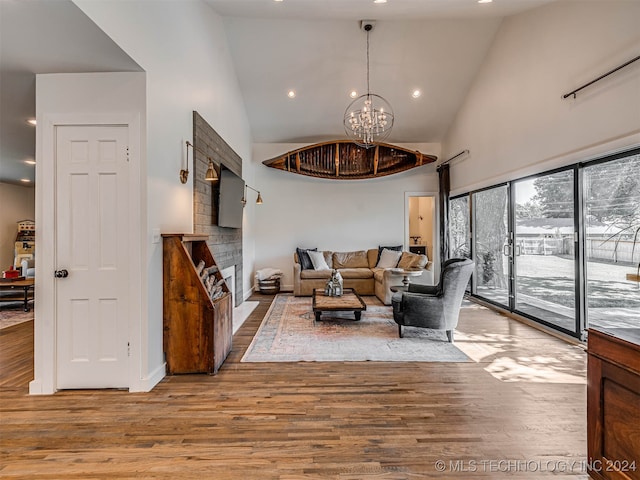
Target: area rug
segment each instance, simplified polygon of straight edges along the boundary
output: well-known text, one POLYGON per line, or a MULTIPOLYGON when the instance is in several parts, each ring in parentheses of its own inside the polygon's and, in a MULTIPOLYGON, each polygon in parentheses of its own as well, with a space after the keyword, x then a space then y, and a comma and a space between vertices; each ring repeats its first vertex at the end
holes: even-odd
POLYGON ((387 361, 410 362, 469 362, 469 358, 454 345, 447 341, 445 332, 411 327, 403 327, 403 338, 399 338, 397 324, 393 321, 392 308, 383 305, 374 297, 365 299, 367 306, 360 321, 355 321, 353 313, 345 312, 323 313, 321 320, 316 322, 312 310, 312 299, 308 297, 295 297, 290 294, 279 294, 275 298, 261 325, 241 361, 246 362, 288 362, 311 361, 325 362, 340 361, 387 361))
POLYGON ((4 309, 0 310, 0 329, 2 329, 21 323, 32 320, 34 319, 34 315, 33 310, 26 312, 23 311, 22 306, 16 308, 4 309))

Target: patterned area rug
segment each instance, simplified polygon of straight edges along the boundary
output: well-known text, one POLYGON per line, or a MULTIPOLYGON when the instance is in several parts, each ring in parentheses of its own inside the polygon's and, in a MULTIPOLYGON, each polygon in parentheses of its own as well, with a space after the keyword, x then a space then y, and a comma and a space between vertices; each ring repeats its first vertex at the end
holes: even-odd
POLYGON ((0 329, 2 329, 21 323, 35 319, 34 318, 33 308, 28 312, 24 312, 22 308, 22 302, 19 305, 13 308, 3 308, 0 312, 0 329))
POLYGON ((469 362, 469 358, 454 345, 447 341, 445 332, 411 327, 403 327, 403 338, 399 338, 397 325, 393 320, 391 307, 382 305, 375 297, 364 297, 367 307, 360 321, 355 321, 351 312, 322 313, 322 321, 316 322, 312 310, 312 299, 308 297, 295 297, 290 294, 279 294, 275 298, 260 327, 241 362, 356 361, 442 362, 469 362))

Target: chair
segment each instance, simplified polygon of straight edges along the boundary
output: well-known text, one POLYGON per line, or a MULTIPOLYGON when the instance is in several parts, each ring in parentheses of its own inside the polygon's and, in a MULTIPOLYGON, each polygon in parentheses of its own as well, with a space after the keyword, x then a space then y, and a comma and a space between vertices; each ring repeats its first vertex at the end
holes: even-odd
POLYGON ((453 332, 458 322, 459 312, 466 287, 474 270, 474 262, 465 258, 453 258, 443 263, 439 284, 435 286, 429 286, 417 284, 409 284, 407 292, 398 292, 393 295, 392 301, 394 321, 398 324, 399 337, 402 337, 402 326, 411 326, 442 330, 446 331, 449 342, 453 342, 453 332))

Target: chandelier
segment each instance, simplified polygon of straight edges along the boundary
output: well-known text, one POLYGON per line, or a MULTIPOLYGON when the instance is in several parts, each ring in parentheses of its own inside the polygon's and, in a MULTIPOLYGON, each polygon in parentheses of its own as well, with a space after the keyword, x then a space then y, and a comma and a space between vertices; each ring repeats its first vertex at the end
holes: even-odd
POLYGON ((375 142, 380 142, 387 138, 391 131, 394 121, 393 111, 387 100, 380 96, 370 92, 369 71, 369 33, 373 29, 375 22, 362 20, 361 27, 367 34, 366 52, 367 72, 367 93, 355 99, 346 109, 343 120, 345 131, 349 139, 360 146, 367 148, 372 147, 375 142))

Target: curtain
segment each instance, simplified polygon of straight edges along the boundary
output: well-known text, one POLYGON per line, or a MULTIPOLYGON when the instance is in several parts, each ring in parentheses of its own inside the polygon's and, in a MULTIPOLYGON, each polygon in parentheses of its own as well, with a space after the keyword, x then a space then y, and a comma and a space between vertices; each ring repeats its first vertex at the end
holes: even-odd
POLYGON ((450 180, 450 170, 448 162, 438 166, 437 170, 439 178, 439 209, 440 213, 439 217, 440 253, 440 260, 441 264, 449 258, 449 230, 448 226, 449 210, 450 180))

